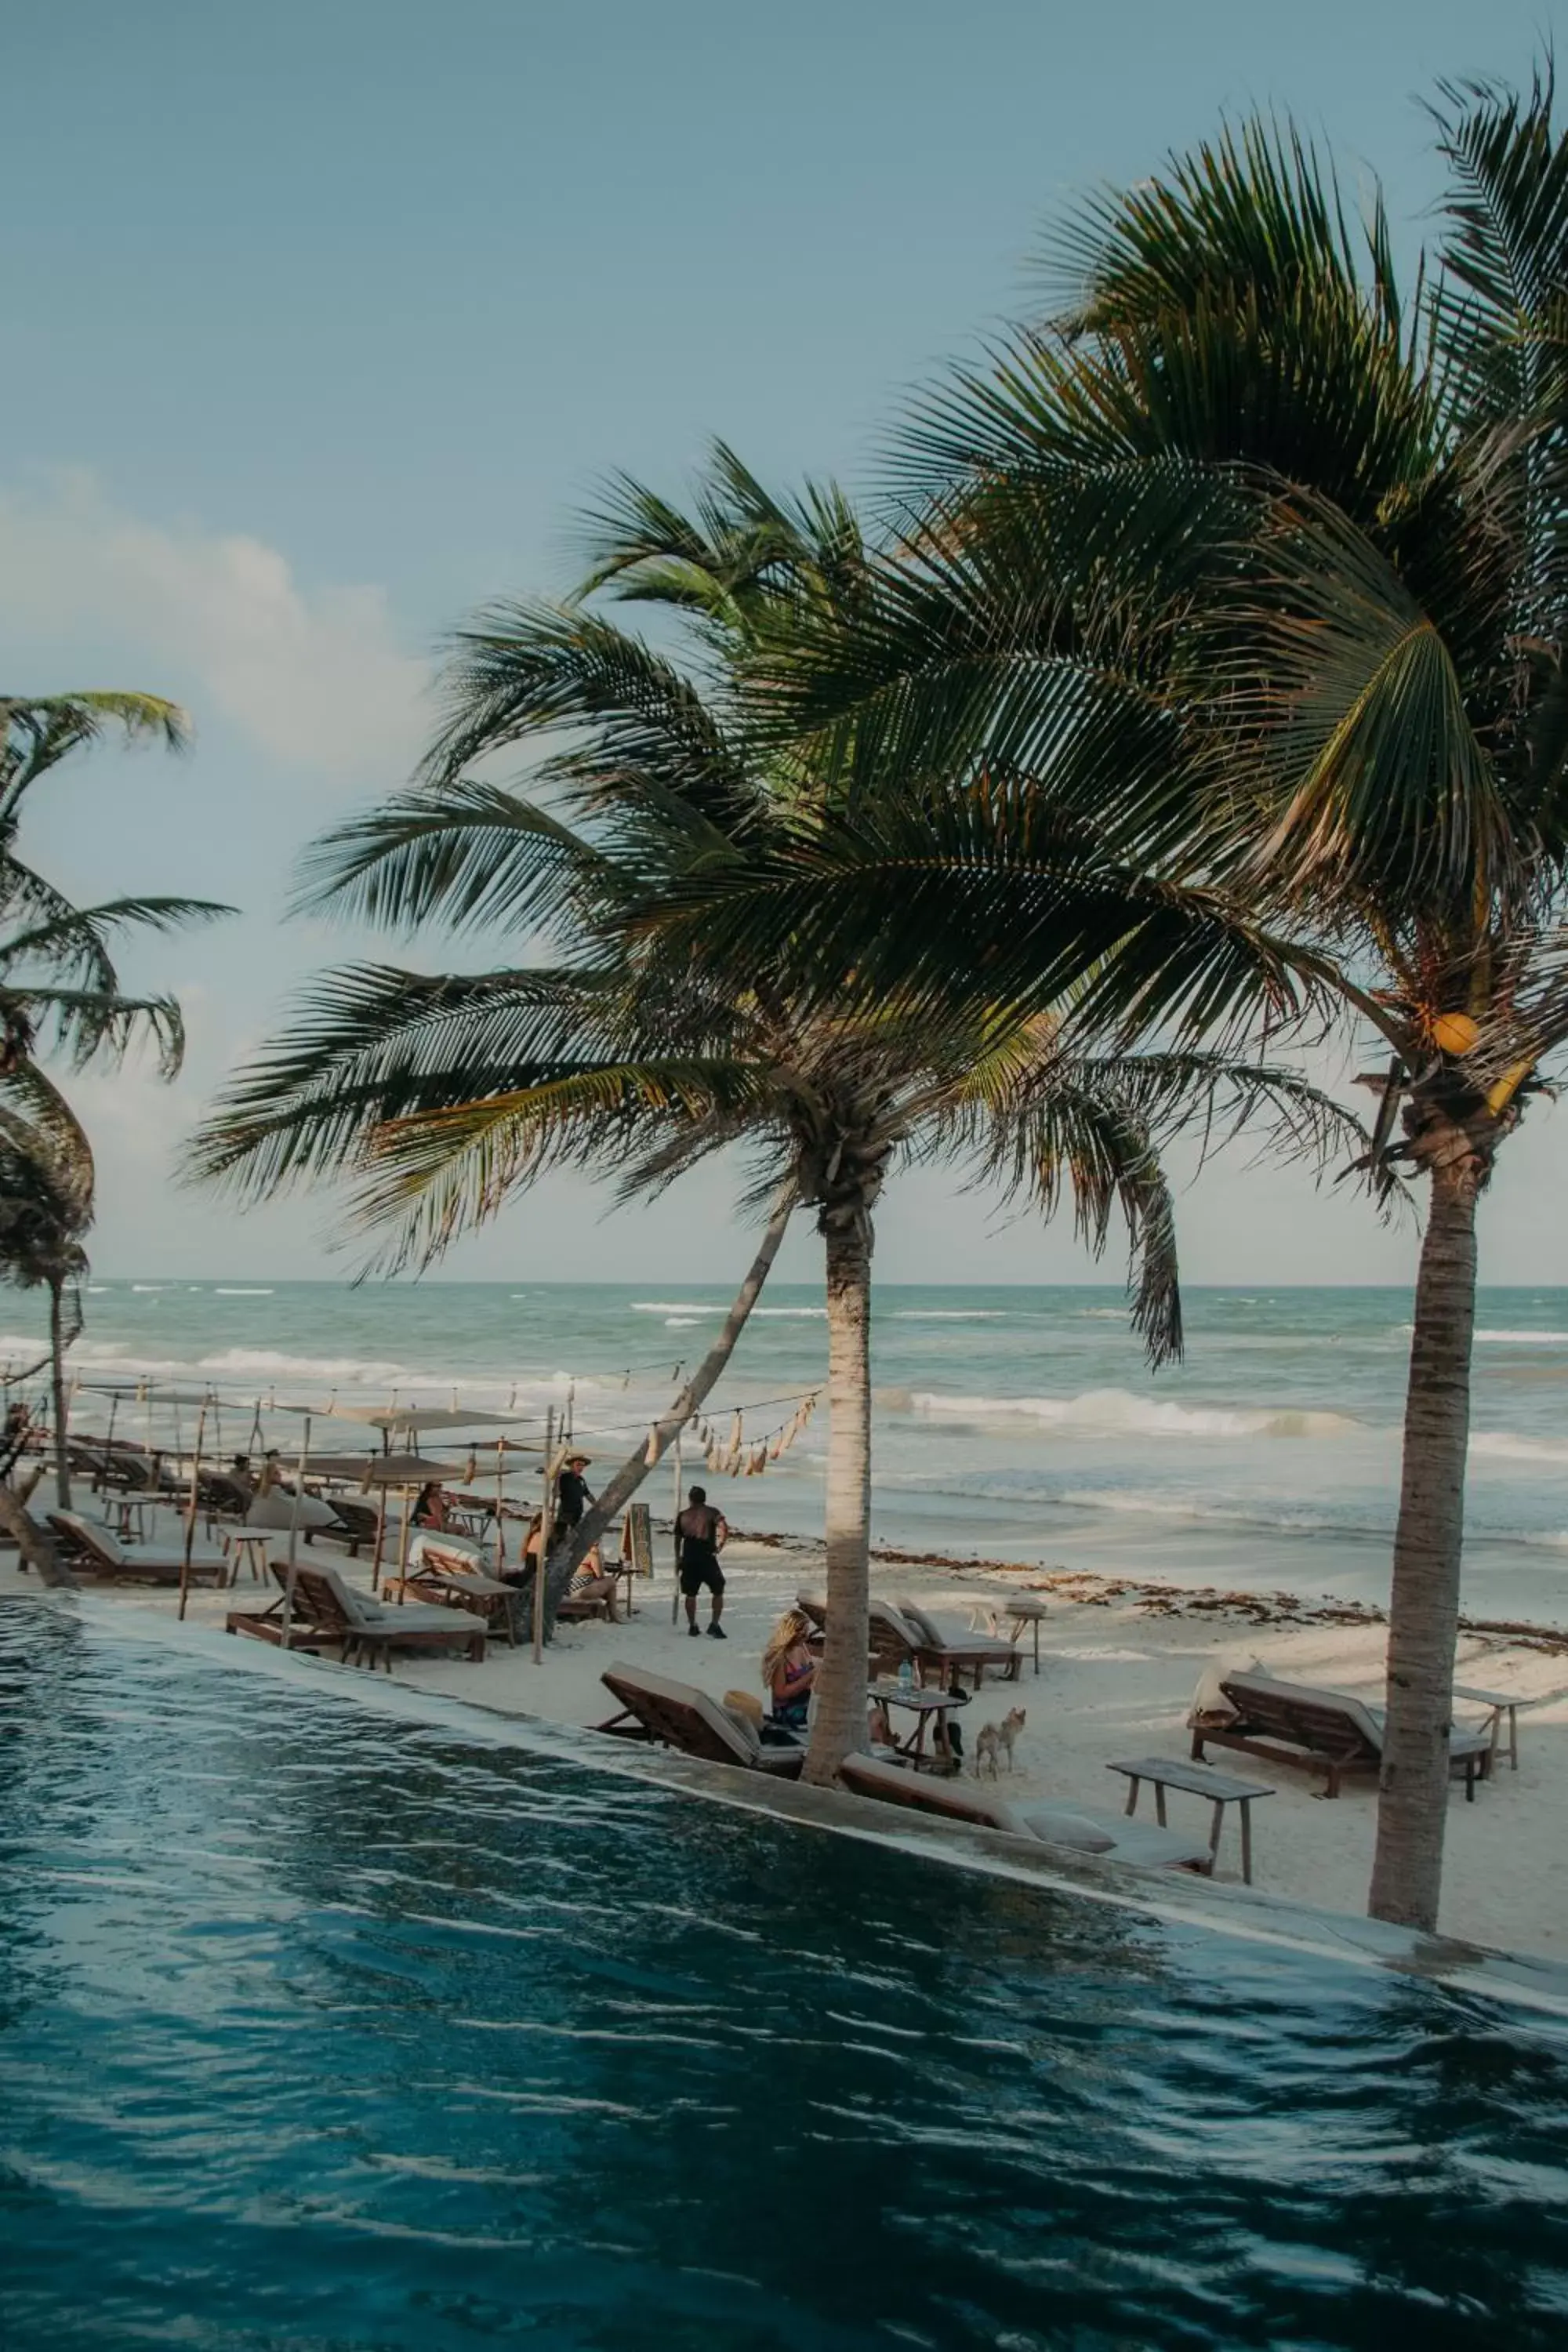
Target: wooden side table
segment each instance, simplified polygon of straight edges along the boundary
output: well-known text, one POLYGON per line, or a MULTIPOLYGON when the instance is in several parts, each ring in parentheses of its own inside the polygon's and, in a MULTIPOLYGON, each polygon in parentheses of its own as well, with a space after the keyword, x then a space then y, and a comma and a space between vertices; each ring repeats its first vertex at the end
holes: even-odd
POLYGON ((900 1684, 879 1680, 868 1685, 868 1697, 886 1709, 898 1708, 911 1712, 915 1717, 914 1730, 902 1741, 892 1734, 892 1747, 916 1771, 931 1765, 950 1770, 958 1769, 948 1738, 948 1716, 968 1704, 968 1694, 915 1686, 906 1688, 900 1684), (925 1745, 928 1721, 932 1727, 935 1753, 928 1756, 925 1745))
POLYGON ((1047 1619, 1049 1612, 1047 1601, 1033 1596, 1018 1595, 991 1612, 993 1629, 1000 1632, 1017 1647, 1026 1629, 1031 1630, 1034 1670, 1037 1677, 1040 1671, 1040 1627, 1047 1619))
POLYGON ((1452 1686, 1453 1696, 1484 1706, 1491 1710, 1490 1730, 1494 1758, 1501 1744, 1500 1735, 1503 1717, 1507 1717, 1508 1728, 1507 1750, 1513 1772, 1519 1770, 1518 1715, 1520 1707, 1532 1702, 1516 1694, 1501 1694, 1455 1683, 1452 1686))
POLYGON ((242 1564, 247 1565, 253 1580, 266 1582, 269 1572, 269 1545, 273 1535, 280 1531, 241 1528, 228 1531, 222 1539, 230 1558, 230 1567, 226 1582, 232 1588, 237 1584, 242 1564))
POLYGON ((1111 1762, 1107 1768, 1128 1777, 1131 1784, 1124 1812, 1131 1817, 1135 1811, 1142 1780, 1148 1780, 1155 1789, 1156 1818, 1161 1828, 1166 1827, 1165 1790, 1171 1787, 1206 1798, 1213 1805, 1207 1874, 1212 1877, 1221 1836, 1225 1806, 1234 1801, 1239 1808, 1243 1881, 1252 1884, 1251 1801, 1276 1793, 1272 1787, 1219 1772, 1207 1766, 1154 1757, 1111 1762))

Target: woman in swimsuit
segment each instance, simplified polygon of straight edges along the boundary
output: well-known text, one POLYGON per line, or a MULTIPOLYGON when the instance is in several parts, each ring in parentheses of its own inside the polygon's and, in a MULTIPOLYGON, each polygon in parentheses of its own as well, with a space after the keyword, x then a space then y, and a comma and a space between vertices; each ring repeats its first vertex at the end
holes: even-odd
POLYGON ((772 1719, 795 1730, 805 1729, 818 1663, 807 1644, 812 1622, 801 1611, 789 1611, 778 1621, 765 1647, 762 1664, 763 1678, 773 1700, 772 1719))

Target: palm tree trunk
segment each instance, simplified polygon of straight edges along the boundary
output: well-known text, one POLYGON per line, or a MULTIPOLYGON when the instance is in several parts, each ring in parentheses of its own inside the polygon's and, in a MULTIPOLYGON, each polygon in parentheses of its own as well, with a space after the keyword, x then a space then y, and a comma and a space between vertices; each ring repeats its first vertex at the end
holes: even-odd
POLYGON ((868 1530, 870 1444, 869 1350, 871 1230, 868 1215, 862 1210, 851 1219, 831 1216, 826 1226, 829 1423, 826 1507, 827 1632, 822 1661, 816 1678, 811 1739, 803 1778, 823 1785, 834 1782, 844 1757, 865 1748, 867 1733, 867 1661, 868 1643, 868 1530))
POLYGON ((1458 1615, 1475 1294, 1477 1165, 1468 1139, 1456 1132, 1453 1148, 1431 1160, 1431 1198, 1417 1279, 1404 1438, 1403 1476, 1390 1603, 1384 1747, 1369 1910, 1372 1916, 1430 1931, 1436 1928, 1449 1783, 1448 1741, 1458 1615))
POLYGON ((63 1303, 64 1284, 53 1279, 49 1284, 50 1307, 49 1326, 53 1404, 55 1469, 59 1509, 66 1510, 71 1507, 68 1464, 63 1303))
POLYGON ((652 1430, 652 1444, 645 1438, 625 1462, 575 1528, 552 1555, 546 1579, 546 1615, 552 1624, 555 1606, 579 1564, 609 1528, 650 1471, 702 1404, 727 1365, 775 1260, 795 1203, 795 1191, 788 1187, 776 1203, 760 1246, 714 1343, 690 1380, 652 1430))
POLYGON ((16 1543, 22 1562, 38 1573, 42 1584, 52 1587, 74 1587, 80 1581, 73 1570, 60 1560, 55 1539, 47 1528, 40 1527, 26 1507, 26 1496, 0 1478, 0 1528, 16 1543))

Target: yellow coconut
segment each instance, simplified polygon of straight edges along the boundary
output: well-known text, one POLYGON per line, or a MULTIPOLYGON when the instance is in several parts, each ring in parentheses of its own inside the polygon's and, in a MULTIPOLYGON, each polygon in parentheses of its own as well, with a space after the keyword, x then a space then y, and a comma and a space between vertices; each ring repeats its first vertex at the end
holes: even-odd
POLYGON ((1473 1017, 1462 1012, 1450 1012, 1438 1016, 1431 1024, 1431 1036, 1438 1048, 1448 1055, 1460 1056, 1471 1052, 1479 1037, 1479 1024, 1473 1017))

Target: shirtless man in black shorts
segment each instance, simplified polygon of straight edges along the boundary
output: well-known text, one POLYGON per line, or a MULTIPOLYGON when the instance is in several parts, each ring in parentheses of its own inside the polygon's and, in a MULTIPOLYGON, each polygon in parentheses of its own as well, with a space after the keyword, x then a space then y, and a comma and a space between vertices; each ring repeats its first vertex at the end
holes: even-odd
POLYGON ((697 1595, 705 1584, 710 1594, 710 1619, 706 1632, 713 1638, 727 1639, 721 1625, 725 1581, 719 1558, 730 1533, 722 1514, 707 1504, 705 1488, 695 1485, 689 1489, 688 1506, 678 1517, 675 1527, 676 1549, 681 1592, 685 1595, 689 1633, 695 1638, 700 1631, 697 1622, 697 1595))

